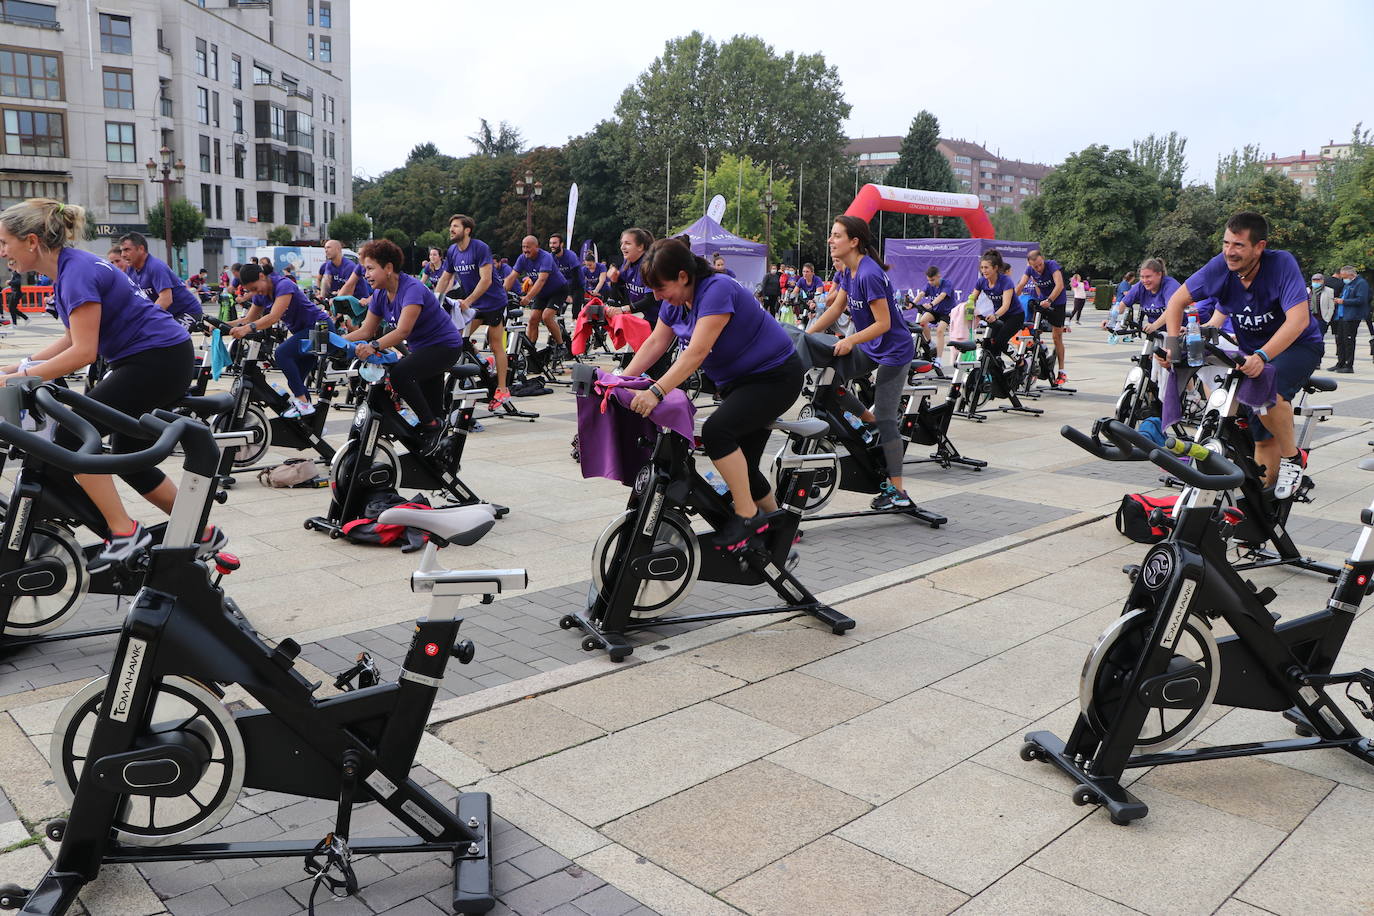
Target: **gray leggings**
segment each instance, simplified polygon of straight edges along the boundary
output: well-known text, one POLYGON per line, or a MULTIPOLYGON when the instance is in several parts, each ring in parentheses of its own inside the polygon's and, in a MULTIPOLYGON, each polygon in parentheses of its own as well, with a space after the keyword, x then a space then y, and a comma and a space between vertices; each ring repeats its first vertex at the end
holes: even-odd
MULTIPOLYGON (((900 476, 904 450, 899 430, 899 417, 900 400, 907 381, 909 365, 888 366, 880 364, 877 368, 873 412, 877 422, 884 459, 889 477, 900 476)), ((856 397, 847 392, 839 398, 843 404, 857 416, 865 409, 856 397)))

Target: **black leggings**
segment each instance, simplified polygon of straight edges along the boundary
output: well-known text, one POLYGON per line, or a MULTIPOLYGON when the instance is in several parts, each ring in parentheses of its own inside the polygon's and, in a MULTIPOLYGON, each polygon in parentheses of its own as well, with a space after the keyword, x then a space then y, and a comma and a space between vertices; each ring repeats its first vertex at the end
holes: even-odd
POLYGON ((794 353, 779 367, 743 377, 721 388, 722 401, 702 426, 702 440, 707 456, 714 461, 729 455, 737 449, 742 450, 748 467, 751 496, 757 502, 771 493, 771 483, 760 471, 759 466, 770 432, 769 425, 793 406, 801 391, 805 371, 800 358, 794 353))
POLYGON ((1078 321, 1086 305, 1087 299, 1085 298, 1073 298, 1074 305, 1071 316, 1070 315, 1071 320, 1078 321))
MULTIPOLYGON (((112 363, 97 385, 86 394, 93 399, 135 418, 159 408, 168 408, 184 397, 195 372, 195 348, 188 338, 179 344, 142 351, 112 363)), ((161 469, 151 468, 119 476, 142 496, 156 489, 166 478, 161 469)), ((150 446, 149 440, 112 433, 110 437, 111 451, 117 454, 130 453, 150 446)), ((54 436, 55 443, 69 449, 79 448, 80 438, 59 426, 54 436)), ((109 430, 93 422, 102 435, 109 434, 109 430)))
POLYGON ((414 411, 421 425, 426 425, 436 420, 436 412, 442 405, 444 372, 456 363, 461 353, 461 347, 438 345, 415 350, 392 365, 390 375, 392 387, 414 411))

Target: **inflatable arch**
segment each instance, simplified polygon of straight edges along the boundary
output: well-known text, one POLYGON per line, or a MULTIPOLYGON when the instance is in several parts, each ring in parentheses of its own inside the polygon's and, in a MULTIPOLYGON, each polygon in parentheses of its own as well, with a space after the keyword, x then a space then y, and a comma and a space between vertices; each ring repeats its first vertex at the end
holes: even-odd
POLYGON ((866 184, 859 191, 857 196, 846 211, 846 215, 855 216, 867 221, 880 211, 908 214, 962 218, 972 237, 991 239, 995 237, 993 226, 978 197, 972 194, 941 192, 866 184))

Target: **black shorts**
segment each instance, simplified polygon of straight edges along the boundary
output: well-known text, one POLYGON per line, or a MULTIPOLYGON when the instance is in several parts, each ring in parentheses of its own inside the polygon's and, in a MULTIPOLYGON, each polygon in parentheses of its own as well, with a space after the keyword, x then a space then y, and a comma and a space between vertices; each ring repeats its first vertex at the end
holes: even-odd
POLYGON ((934 323, 945 323, 947 326, 950 322, 950 311, 944 311, 942 312, 923 306, 919 309, 921 313, 920 317, 923 318, 927 315, 931 316, 934 323))
POLYGON ((1042 306, 1041 316, 1050 324, 1052 328, 1063 329, 1066 325, 1066 303, 1061 303, 1042 306))
POLYGON ((480 321, 484 326, 491 327, 503 327, 505 322, 506 308, 494 309, 488 311, 482 310, 476 311, 474 315, 474 320, 480 321))
POLYGON ((536 311, 547 310, 562 311, 565 306, 565 301, 569 291, 566 286, 551 293, 542 291, 533 301, 530 307, 536 311))

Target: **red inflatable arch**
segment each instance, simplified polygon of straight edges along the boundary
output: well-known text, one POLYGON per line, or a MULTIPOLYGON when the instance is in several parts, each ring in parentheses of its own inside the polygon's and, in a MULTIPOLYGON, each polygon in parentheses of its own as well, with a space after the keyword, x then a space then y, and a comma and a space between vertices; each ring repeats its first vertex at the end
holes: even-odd
POLYGON ((991 239, 995 237, 993 226, 978 197, 972 194, 941 192, 865 184, 846 211, 846 215, 856 216, 866 221, 871 219, 878 211, 946 217, 958 217, 964 221, 972 237, 991 239))

